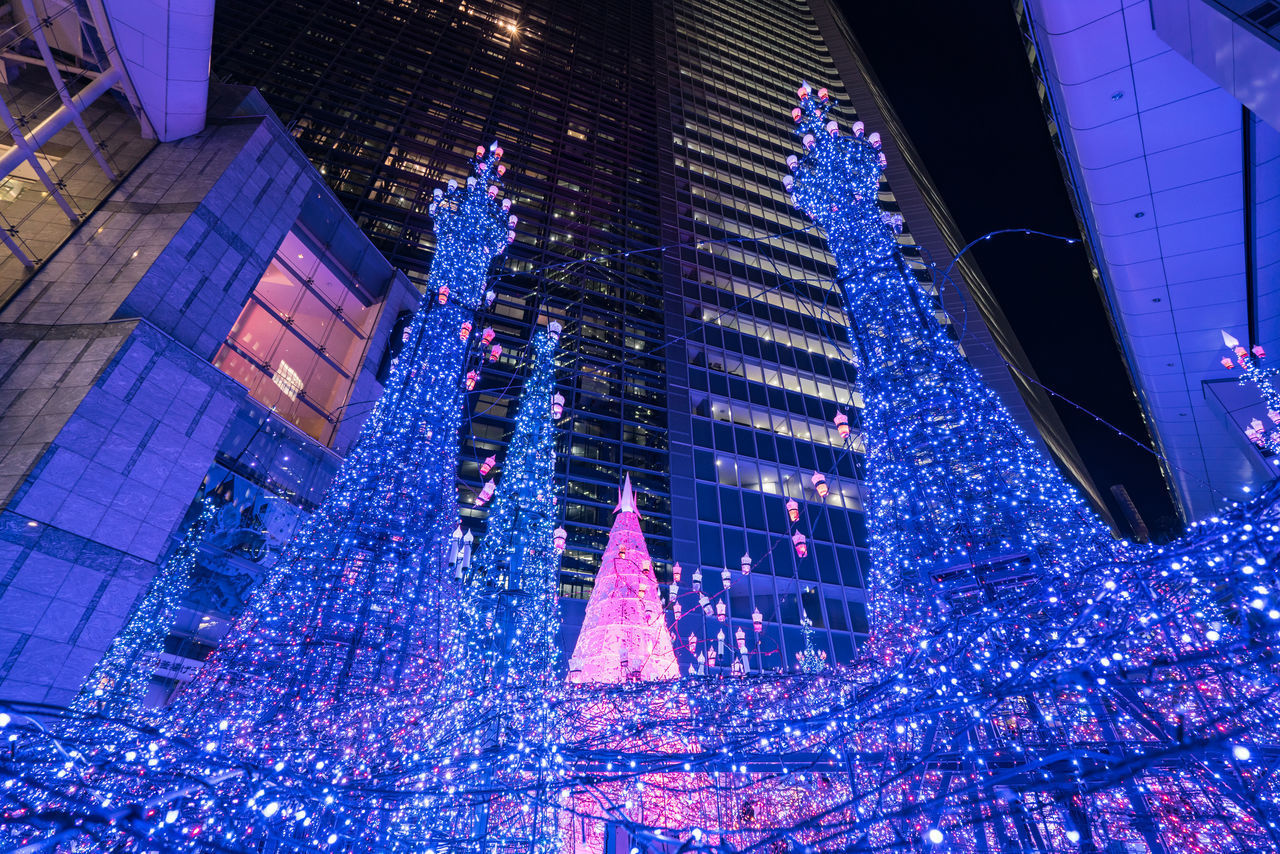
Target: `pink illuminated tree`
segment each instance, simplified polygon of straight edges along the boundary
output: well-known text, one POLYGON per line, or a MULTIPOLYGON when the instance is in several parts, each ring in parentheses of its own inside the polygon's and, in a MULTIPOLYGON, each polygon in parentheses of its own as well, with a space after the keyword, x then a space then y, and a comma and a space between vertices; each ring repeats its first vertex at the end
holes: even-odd
POLYGON ((586 610, 583 625, 570 660, 569 681, 608 684, 634 680, 653 681, 677 678, 679 671, 663 612, 656 578, 642 530, 629 474, 621 490, 614 523, 586 610))

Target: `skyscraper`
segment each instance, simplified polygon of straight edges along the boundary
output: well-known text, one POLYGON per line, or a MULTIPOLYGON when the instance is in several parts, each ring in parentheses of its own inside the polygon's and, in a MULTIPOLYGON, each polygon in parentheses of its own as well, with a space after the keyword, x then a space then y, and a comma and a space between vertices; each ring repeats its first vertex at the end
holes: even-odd
MULTIPOLYGON (((975 268, 962 258, 957 283, 934 281, 959 247, 955 229, 839 15, 828 0, 640 3, 482 0, 443 4, 226 0, 218 5, 214 37, 214 75, 258 87, 380 250, 421 284, 432 249, 428 213, 432 188, 457 176, 477 141, 498 137, 509 149, 507 183, 520 222, 494 308, 493 325, 509 353, 485 373, 464 441, 460 499, 468 507, 481 460, 500 451, 511 430, 508 402, 516 353, 541 315, 556 315, 565 323, 566 415, 560 467, 568 541, 561 586, 570 645, 609 529, 623 472, 630 472, 657 576, 666 581, 675 562, 701 570, 712 593, 725 571, 734 580, 725 629, 749 628, 752 608, 759 608, 774 654, 764 667, 789 664, 802 646, 801 614, 820 627, 819 642, 835 659, 847 659, 866 626, 863 584, 867 556, 855 428, 849 452, 831 420, 842 410, 856 427, 860 402, 844 336, 831 259, 778 183, 792 142, 789 94, 803 78, 828 87, 853 118, 882 133, 890 169, 880 199, 907 220, 901 242, 973 361, 1028 430, 1037 430, 1077 477, 1084 473, 1045 399, 1021 391, 1000 356, 1020 364, 1022 356, 975 268), (788 543, 788 500, 795 501, 810 549, 800 558, 788 543), (753 564, 749 584, 738 583, 744 556, 753 564), (827 480, 825 500, 812 487, 815 472, 827 480)), ((478 528, 481 512, 466 510, 463 521, 478 528)), ((680 624, 681 635, 711 628, 680 624)))

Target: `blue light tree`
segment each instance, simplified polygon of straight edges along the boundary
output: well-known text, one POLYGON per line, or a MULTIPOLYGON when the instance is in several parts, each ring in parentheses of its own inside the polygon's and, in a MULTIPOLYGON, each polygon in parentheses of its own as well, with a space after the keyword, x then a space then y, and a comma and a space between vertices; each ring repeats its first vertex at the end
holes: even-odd
POLYGON ((198 502, 199 511, 178 546, 159 568, 149 588, 82 687, 69 708, 75 714, 69 727, 81 730, 92 726, 97 718, 136 721, 140 719, 157 658, 163 650, 164 641, 190 588, 191 578, 201 545, 212 522, 217 506, 211 494, 198 502))
POLYGON ((452 851, 485 850, 497 840, 523 840, 527 851, 553 853, 555 845, 555 810, 530 792, 546 769, 554 728, 552 702, 560 680, 558 589, 564 530, 556 527, 555 446, 557 409, 555 370, 561 325, 554 322, 534 333, 530 349, 530 367, 516 411, 513 436, 507 448, 481 544, 464 577, 463 603, 446 659, 449 675, 439 689, 440 702, 426 716, 434 754, 457 752, 476 758, 464 769, 446 769, 449 785, 438 788, 446 794, 425 811, 432 817, 427 843, 452 851))
POLYGON ((164 840, 163 847, 174 850, 301 845, 311 851, 317 839, 345 851, 414 849, 420 836, 422 755, 415 748, 431 742, 420 720, 441 681, 443 653, 459 606, 459 589, 445 563, 447 540, 457 524, 456 473, 468 361, 475 357, 474 316, 485 300, 489 263, 514 239, 508 201, 499 201, 502 150, 495 144, 477 149, 473 176, 437 191, 431 209, 438 238, 425 303, 409 326, 384 391, 320 507, 294 536, 219 648, 149 736, 110 726, 83 728, 73 764, 60 744, 45 770, 31 775, 31 788, 9 793, 32 818, 23 835, 46 827, 62 836, 92 832, 103 846, 128 833, 164 840), (92 817, 65 827, 72 802, 92 817))
POLYGON ((836 263, 865 407, 862 426, 867 450, 867 501, 873 568, 867 583, 872 650, 885 663, 896 660, 911 648, 923 627, 968 598, 989 602, 1001 583, 1023 578, 1050 586, 1067 575, 1066 566, 1115 553, 1114 539, 1075 490, 1016 424, 1000 400, 984 382, 936 317, 937 307, 907 265, 896 241, 902 219, 880 209, 878 195, 884 161, 878 134, 866 136, 859 122, 851 135, 840 134, 826 90, 814 92, 806 85, 800 91, 800 105, 793 113, 806 152, 788 160, 792 173, 784 180, 798 207, 823 228, 836 263))

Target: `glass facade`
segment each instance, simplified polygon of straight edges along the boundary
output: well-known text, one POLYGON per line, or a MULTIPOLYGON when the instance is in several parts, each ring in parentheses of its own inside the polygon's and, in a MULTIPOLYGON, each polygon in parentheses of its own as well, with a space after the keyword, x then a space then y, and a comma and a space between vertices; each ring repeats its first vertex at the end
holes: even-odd
POLYGON ((299 227, 287 235, 216 356, 213 363, 246 386, 255 398, 312 437, 329 444, 364 356, 377 310, 364 304, 349 283, 353 278, 338 263, 315 249, 316 243, 299 227))
MULTIPOLYGON (((702 570, 708 592, 715 594, 726 566, 732 579, 725 626, 701 625, 701 611, 680 621, 678 635, 752 632, 751 611, 760 610, 766 639, 760 667, 787 666, 802 645, 801 613, 814 622, 820 647, 837 660, 848 659, 865 628, 866 531, 859 482, 864 466, 856 438, 847 447, 831 424, 839 406, 856 427, 860 404, 830 258, 821 239, 788 203, 779 180, 796 142, 791 136, 791 96, 802 78, 825 86, 847 104, 839 69, 806 2, 562 0, 470 0, 457 4, 221 0, 215 22, 213 71, 224 80, 257 86, 380 250, 418 283, 425 282, 433 241, 427 212, 432 188, 462 172, 474 145, 499 138, 508 150, 507 190, 521 219, 489 322, 505 352, 480 378, 463 447, 460 499, 466 524, 480 532, 484 514, 470 509, 482 459, 501 453, 509 437, 523 345, 540 316, 564 321, 562 388, 567 400, 559 455, 565 526, 569 533, 562 586, 564 600, 585 599, 605 541, 622 474, 631 473, 658 579, 667 581, 673 561, 702 570), (797 501, 809 556, 796 557, 786 500, 797 501), (830 493, 821 500, 811 483, 814 473, 824 474, 830 493), (745 553, 754 563, 749 577, 738 569, 745 553)), ((908 225, 900 240, 928 288, 929 278, 908 225)), ((888 183, 880 188, 886 211, 899 210, 888 183)))

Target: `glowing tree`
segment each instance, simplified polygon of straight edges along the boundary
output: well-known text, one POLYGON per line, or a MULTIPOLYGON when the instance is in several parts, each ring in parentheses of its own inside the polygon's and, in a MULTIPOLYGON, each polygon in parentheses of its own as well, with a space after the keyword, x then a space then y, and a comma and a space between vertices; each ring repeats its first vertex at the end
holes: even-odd
POLYGON ((860 121, 847 136, 827 114, 832 104, 825 89, 815 93, 805 85, 793 115, 806 152, 787 160, 792 172, 784 181, 798 206, 823 228, 836 263, 863 397, 873 569, 867 584, 873 650, 887 663, 909 648, 920 629, 948 608, 992 600, 996 576, 1009 588, 1017 577, 1038 582, 1063 576, 1062 561, 1111 551, 1111 535, 1054 466, 1026 436, 935 317, 937 307, 905 262, 896 240, 902 218, 880 210, 878 194, 884 160, 878 134, 865 135, 860 121))
POLYGON ((135 719, 143 707, 157 657, 162 651, 164 641, 188 591, 200 546, 211 523, 217 506, 210 495, 199 501, 199 512, 176 549, 159 568, 148 590, 87 680, 70 708, 83 717, 77 723, 83 727, 88 716, 107 718, 135 719))
POLYGON ((463 603, 446 658, 449 675, 439 689, 440 702, 427 713, 430 752, 447 755, 451 752, 486 757, 449 780, 453 790, 426 811, 431 817, 428 841, 448 850, 479 850, 493 838, 533 840, 528 851, 555 851, 554 813, 519 794, 537 779, 538 760, 546 755, 554 730, 548 693, 559 678, 559 571, 565 531, 556 527, 555 460, 556 419, 560 402, 555 390, 555 358, 561 327, 554 321, 535 333, 530 347, 531 365, 517 406, 513 436, 504 456, 499 483, 485 487, 493 496, 483 538, 471 566, 456 570, 464 583, 463 603), (494 791, 511 793, 509 797, 492 797, 494 791))
POLYGON ((615 510, 615 519, 585 612, 583 624, 570 660, 569 680, 573 682, 616 683, 635 679, 648 681, 677 678, 679 673, 653 567, 640 526, 640 518, 631 482, 627 474, 615 510))

